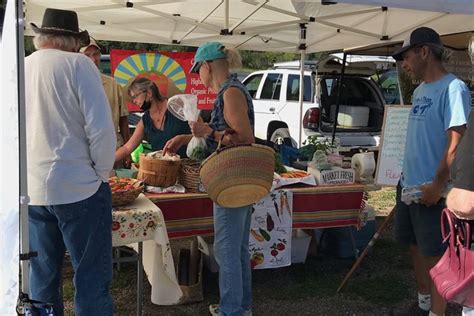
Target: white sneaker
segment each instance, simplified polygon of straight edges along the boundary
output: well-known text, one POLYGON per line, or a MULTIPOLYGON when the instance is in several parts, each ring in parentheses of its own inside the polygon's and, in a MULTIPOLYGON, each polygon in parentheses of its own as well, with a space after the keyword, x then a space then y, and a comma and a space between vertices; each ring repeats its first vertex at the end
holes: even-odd
MULTIPOLYGON (((209 306, 209 310, 210 314, 214 316, 218 316, 219 314, 219 305, 217 304, 212 304, 210 305, 209 306)), ((252 316, 252 311, 250 310, 251 311, 246 311, 244 312, 244 316, 252 316)))

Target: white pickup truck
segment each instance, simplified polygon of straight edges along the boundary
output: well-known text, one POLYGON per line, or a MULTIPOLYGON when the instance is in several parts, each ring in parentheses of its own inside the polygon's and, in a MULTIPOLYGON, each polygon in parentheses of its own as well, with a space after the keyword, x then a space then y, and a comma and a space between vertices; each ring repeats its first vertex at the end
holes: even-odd
MULTIPOLYGON (((380 134, 382 126, 385 101, 377 84, 369 77, 379 69, 391 69, 395 66, 393 59, 384 57, 370 57, 365 59, 354 56, 348 59, 342 86, 336 136, 340 141, 341 146, 347 150, 361 148, 376 149, 379 144, 380 134)), ((285 137, 290 137, 294 146, 298 146, 299 142, 300 117, 299 88, 300 77, 299 62, 279 63, 271 69, 251 73, 242 81, 253 97, 255 116, 255 132, 257 137, 278 142, 285 137)), ((302 142, 310 135, 316 135, 322 137, 330 137, 332 133, 335 117, 338 83, 340 79, 342 56, 334 54, 317 63, 311 62, 305 65, 304 78, 303 115, 302 121, 303 125, 302 142)))

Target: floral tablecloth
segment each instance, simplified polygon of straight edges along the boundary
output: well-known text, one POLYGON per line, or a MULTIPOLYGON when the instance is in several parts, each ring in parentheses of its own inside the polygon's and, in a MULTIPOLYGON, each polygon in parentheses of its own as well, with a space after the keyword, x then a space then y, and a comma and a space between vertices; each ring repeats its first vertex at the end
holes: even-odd
POLYGON ((127 206, 114 208, 112 226, 113 246, 119 246, 126 245, 139 242, 139 241, 152 240, 154 239, 154 234, 158 227, 160 228, 164 225, 160 218, 160 211, 152 208, 139 208, 138 206, 128 205, 127 206))
POLYGON ((143 194, 139 194, 141 195, 132 203, 126 206, 114 208, 112 214, 112 239, 114 247, 118 246, 129 245, 137 249, 136 243, 143 242, 143 265, 145 272, 152 287, 151 296, 151 300, 154 304, 163 305, 170 305, 178 303, 183 294, 178 284, 166 227, 161 210, 143 194))

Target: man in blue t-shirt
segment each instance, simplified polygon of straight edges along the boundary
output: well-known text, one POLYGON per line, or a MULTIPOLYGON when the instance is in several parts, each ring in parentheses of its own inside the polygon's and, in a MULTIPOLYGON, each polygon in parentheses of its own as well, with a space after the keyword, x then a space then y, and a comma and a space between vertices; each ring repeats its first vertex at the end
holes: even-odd
POLYGON ((465 131, 471 105, 470 93, 466 85, 443 67, 444 50, 438 33, 428 27, 420 27, 412 32, 403 44, 402 48, 392 56, 399 61, 403 61, 402 68, 413 79, 423 81, 413 93, 412 106, 409 118, 402 177, 397 190, 397 211, 395 217, 395 234, 399 242, 410 247, 414 262, 414 267, 418 291, 418 304, 410 308, 409 315, 444 315, 446 303, 436 291, 429 276, 429 271, 438 261, 445 250, 442 240, 440 228, 440 214, 445 205, 445 199, 441 197, 450 178, 449 169, 454 158, 457 146, 465 131), (404 204, 400 199, 401 187, 421 186, 422 196, 420 203, 404 204))

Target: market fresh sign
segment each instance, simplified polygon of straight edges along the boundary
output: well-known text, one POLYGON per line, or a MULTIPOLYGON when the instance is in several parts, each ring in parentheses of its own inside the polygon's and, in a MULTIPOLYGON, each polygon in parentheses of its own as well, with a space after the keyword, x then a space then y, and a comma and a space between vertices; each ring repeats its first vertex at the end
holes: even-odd
POLYGON ((319 185, 333 185, 346 184, 350 184, 354 183, 355 178, 355 174, 354 169, 343 169, 325 170, 321 171, 314 169, 313 173, 319 185))

